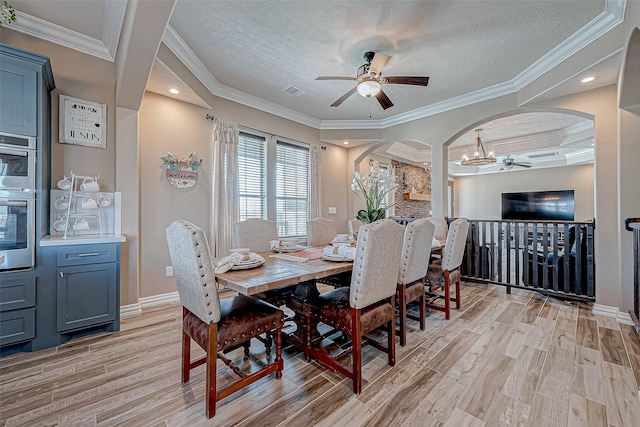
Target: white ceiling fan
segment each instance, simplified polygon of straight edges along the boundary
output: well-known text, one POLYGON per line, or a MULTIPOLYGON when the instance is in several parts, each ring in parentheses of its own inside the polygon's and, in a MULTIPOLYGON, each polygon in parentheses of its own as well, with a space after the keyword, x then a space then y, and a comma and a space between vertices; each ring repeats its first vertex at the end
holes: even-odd
POLYGON ((507 156, 503 161, 503 166, 498 170, 500 171, 513 169, 515 167, 530 168, 532 163, 528 162, 517 162, 508 155, 507 156))

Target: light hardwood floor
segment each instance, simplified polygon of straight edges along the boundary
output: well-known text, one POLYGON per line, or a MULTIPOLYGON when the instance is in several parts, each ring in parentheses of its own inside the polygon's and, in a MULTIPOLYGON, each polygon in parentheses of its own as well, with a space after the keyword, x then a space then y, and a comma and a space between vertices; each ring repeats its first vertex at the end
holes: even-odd
MULTIPOLYGON (((204 365, 194 370, 187 385, 180 383, 180 340, 181 308, 177 303, 146 310, 141 316, 124 318, 121 332, 74 340, 59 347, 34 353, 22 353, 0 359, 0 426, 233 426, 452 426, 640 426, 640 401, 637 394, 640 381, 640 342, 630 326, 620 325, 612 319, 594 315, 588 305, 565 302, 524 291, 506 295, 503 287, 467 283, 463 285, 462 310, 453 310, 451 321, 445 321, 441 313, 429 313, 426 331, 418 331, 417 322, 410 322, 407 347, 397 346, 397 365, 389 368, 382 353, 368 346, 364 352, 364 391, 358 397, 352 393, 350 381, 314 363, 306 363, 298 350, 285 349, 285 370, 281 381, 271 376, 219 402, 216 417, 208 421, 204 414, 204 365)), ((232 359, 248 368, 259 366, 265 348, 256 340, 249 360, 244 360, 241 349, 230 354, 232 359)), ((219 385, 234 378, 224 365, 219 370, 219 385)))

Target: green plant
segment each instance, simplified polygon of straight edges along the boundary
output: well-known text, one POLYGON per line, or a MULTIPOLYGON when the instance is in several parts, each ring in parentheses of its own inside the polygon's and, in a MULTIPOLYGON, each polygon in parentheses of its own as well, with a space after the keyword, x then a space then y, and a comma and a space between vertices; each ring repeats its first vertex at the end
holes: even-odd
POLYGON ((0 16, 0 27, 3 25, 9 24, 17 20, 16 12, 14 8, 5 0, 2 5, 0 16))
POLYGON ((164 166, 168 169, 174 170, 178 170, 181 164, 188 165, 192 170, 196 171, 198 166, 202 164, 203 160, 202 158, 198 158, 195 152, 190 153, 188 159, 180 159, 172 153, 168 152, 166 156, 162 156, 161 160, 164 166))
POLYGON ((394 205, 383 206, 386 196, 397 188, 394 175, 381 170, 377 161, 374 161, 371 172, 363 177, 361 177, 358 171, 354 171, 354 176, 351 188, 365 205, 365 209, 361 209, 357 214, 357 218, 364 223, 369 223, 386 218, 386 211, 394 205))

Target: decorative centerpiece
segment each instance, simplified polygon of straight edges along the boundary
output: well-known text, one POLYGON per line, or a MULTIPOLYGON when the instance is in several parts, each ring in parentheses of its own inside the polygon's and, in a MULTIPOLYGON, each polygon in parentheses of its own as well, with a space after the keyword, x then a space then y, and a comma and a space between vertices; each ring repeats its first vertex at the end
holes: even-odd
POLYGON ((369 223, 386 218, 386 211, 393 206, 393 203, 386 206, 383 205, 388 194, 396 190, 397 187, 395 175, 385 169, 381 169, 378 161, 373 161, 370 174, 361 177, 358 171, 354 171, 354 176, 351 188, 365 205, 365 209, 361 209, 357 214, 357 218, 364 223, 369 223))
POLYGON ((174 187, 183 189, 192 187, 197 182, 198 176, 197 167, 201 165, 204 159, 199 159, 194 152, 190 153, 188 159, 180 159, 169 151, 166 156, 160 157, 166 170, 165 174, 168 180, 174 187))

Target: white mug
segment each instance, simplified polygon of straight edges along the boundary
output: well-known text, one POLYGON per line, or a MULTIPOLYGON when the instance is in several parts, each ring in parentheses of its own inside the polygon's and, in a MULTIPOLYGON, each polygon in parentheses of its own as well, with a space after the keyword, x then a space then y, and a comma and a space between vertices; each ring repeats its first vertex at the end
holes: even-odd
POLYGON ((88 230, 90 229, 89 224, 86 219, 87 218, 82 217, 78 217, 75 221, 73 227, 74 230, 79 231, 83 231, 88 230))
POLYGON ((57 184, 60 189, 63 190, 68 190, 70 189, 72 185, 71 181, 68 180, 66 176, 65 175, 64 179, 59 180, 57 184))
POLYGON ((86 192, 98 192, 99 190, 99 185, 95 179, 91 178, 85 178, 82 183, 81 186, 81 191, 86 192))
POLYGON ((56 210, 67 210, 69 206, 68 200, 63 197, 59 198, 54 201, 54 206, 56 210))
POLYGON ((81 205, 82 209, 97 209, 98 205, 96 201, 90 196, 85 196, 81 201, 81 205))
POLYGON ((110 197, 106 195, 101 195, 103 196, 98 197, 97 202, 100 207, 106 207, 110 205, 111 203, 111 199, 110 197))
POLYGON ((65 220, 61 219, 60 219, 56 221, 55 221, 53 225, 54 230, 58 231, 59 232, 64 232, 66 229, 67 223, 65 220))

